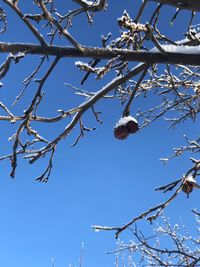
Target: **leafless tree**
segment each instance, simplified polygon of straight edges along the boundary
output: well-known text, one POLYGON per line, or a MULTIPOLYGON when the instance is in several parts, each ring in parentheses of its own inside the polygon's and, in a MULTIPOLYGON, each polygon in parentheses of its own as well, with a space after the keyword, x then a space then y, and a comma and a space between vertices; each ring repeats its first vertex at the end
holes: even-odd
POLYGON ((145 236, 143 232, 139 231, 136 225, 134 229, 130 229, 132 236, 131 240, 127 242, 119 240, 117 242, 117 249, 116 249, 107 253, 116 255, 116 267, 121 266, 127 266, 131 267, 140 266, 174 266, 185 267, 200 266, 200 252, 199 248, 200 240, 199 226, 200 222, 199 218, 199 214, 196 214, 193 223, 195 229, 194 233, 190 233, 186 226, 181 221, 177 224, 171 224, 170 219, 165 217, 162 213, 161 220, 154 227, 153 231, 151 236, 145 236))
MULTIPOLYGON (((22 90, 15 98, 13 106, 19 105, 26 93, 27 87, 35 84, 37 87, 25 110, 20 114, 16 114, 6 103, 0 102, 2 113, 0 120, 14 124, 16 131, 9 139, 12 143, 12 152, 1 157, 0 160, 10 159, 11 169, 10 176, 14 179, 19 157, 23 157, 32 164, 44 157, 50 158, 44 171, 36 180, 42 182, 47 182, 52 169, 54 153, 58 144, 65 138, 73 132, 75 126, 80 127, 80 132, 73 145, 77 144, 87 131, 94 130, 84 125, 83 120, 85 113, 91 110, 97 122, 101 122, 100 114, 95 108, 96 103, 101 99, 118 99, 124 108, 123 112, 114 132, 116 138, 123 139, 152 123, 159 118, 167 118, 172 128, 188 119, 195 122, 200 110, 200 85, 199 81, 200 73, 200 43, 198 25, 193 26, 193 21, 200 11, 200 3, 195 0, 158 0, 154 1, 142 0, 139 7, 133 0, 134 9, 138 11, 133 18, 125 10, 116 23, 120 30, 119 37, 113 38, 111 33, 102 37, 98 47, 85 46, 79 42, 78 37, 73 35, 73 24, 78 16, 86 17, 90 26, 95 19, 95 14, 113 8, 114 1, 100 0, 96 1, 74 0, 74 10, 64 10, 57 9, 57 0, 34 0, 30 12, 23 1, 3 0, 0 10, 1 34, 5 34, 12 25, 10 15, 15 13, 36 39, 37 43, 26 43, 0 42, 0 53, 6 55, 5 61, 0 65, 0 78, 3 86, 4 78, 9 77, 11 64, 15 63, 19 64, 27 58, 38 57, 38 65, 34 70, 30 70, 30 75, 24 78, 22 90), (86 90, 70 85, 82 103, 67 110, 60 109, 53 111, 51 118, 39 113, 45 97, 44 92, 47 79, 52 75, 56 66, 60 64, 61 58, 75 58, 76 68, 84 73, 81 85, 87 81, 88 77, 93 75, 97 81, 105 79, 106 75, 113 75, 112 79, 102 87, 97 85, 94 91, 86 90), (173 36, 162 31, 160 27, 162 20, 161 14, 170 7, 174 10, 174 15, 171 20, 172 24, 182 11, 187 12, 188 21, 181 29, 185 31, 182 40, 174 40, 173 36), (153 93, 160 103, 146 110, 140 109, 134 119, 130 113, 134 100, 146 97, 153 93), (64 121, 65 127, 51 140, 47 140, 37 129, 36 125, 42 123, 52 125, 59 121, 64 121), (144 19, 149 23, 143 23, 144 11, 150 7, 151 12, 144 19), (58 45, 61 38, 66 45, 62 46, 58 45)), ((156 219, 178 194, 183 190, 188 196, 194 188, 199 188, 196 179, 200 173, 200 159, 191 156, 191 168, 184 173, 179 179, 156 189, 165 192, 174 192, 166 201, 150 209, 135 217, 128 223, 120 227, 111 227, 93 226, 97 230, 116 230, 116 236, 138 220, 146 218, 150 221, 156 219)), ((200 153, 200 140, 198 136, 195 141, 185 137, 186 144, 174 150, 174 154, 162 160, 166 163, 170 158, 179 156, 186 151, 193 153, 200 153)))

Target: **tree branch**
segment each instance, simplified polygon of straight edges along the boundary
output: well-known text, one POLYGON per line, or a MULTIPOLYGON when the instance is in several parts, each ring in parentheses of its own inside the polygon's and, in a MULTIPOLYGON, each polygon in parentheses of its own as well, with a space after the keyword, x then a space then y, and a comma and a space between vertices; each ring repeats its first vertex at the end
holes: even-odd
POLYGON ((116 58, 118 55, 122 61, 128 61, 145 62, 150 64, 163 63, 172 64, 193 65, 200 66, 200 54, 192 52, 190 53, 165 52, 165 53, 156 52, 132 51, 132 50, 113 48, 114 49, 107 48, 83 47, 84 52, 72 47, 53 46, 48 46, 44 47, 39 45, 34 44, 16 43, 10 43, 0 42, 0 53, 13 53, 22 52, 27 54, 38 55, 49 55, 61 57, 89 58, 104 59, 109 59, 116 58))
POLYGON ((29 21, 21 12, 19 8, 13 3, 11 2, 13 1, 7 0, 3 0, 3 2, 4 2, 11 7, 14 11, 28 27, 35 37, 38 39, 42 46, 46 46, 47 44, 42 35, 29 21))
POLYGON ((149 0, 152 1, 157 2, 159 3, 171 5, 177 8, 184 9, 186 9, 194 11, 200 11, 200 2, 196 0, 178 0, 180 1, 174 0, 149 0))

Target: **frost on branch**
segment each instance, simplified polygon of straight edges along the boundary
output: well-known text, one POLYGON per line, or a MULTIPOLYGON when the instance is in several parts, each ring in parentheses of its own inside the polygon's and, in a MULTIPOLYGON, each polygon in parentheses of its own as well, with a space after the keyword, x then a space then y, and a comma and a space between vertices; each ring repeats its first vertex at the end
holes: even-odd
MULTIPOLYGON (((97 102, 106 99, 105 106, 113 100, 118 103, 121 117, 114 130, 114 136, 119 139, 134 138, 138 130, 142 131, 158 119, 165 119, 171 128, 175 128, 187 121, 197 122, 200 110, 200 85, 199 81, 200 57, 199 25, 195 26, 193 22, 199 14, 199 1, 173 1, 169 0, 161 1, 133 1, 134 12, 129 13, 122 8, 118 21, 111 21, 99 34, 99 40, 98 47, 94 45, 92 37, 86 40, 77 34, 74 24, 76 19, 83 28, 81 21, 86 19, 88 27, 95 26, 95 18, 96 12, 102 12, 102 18, 105 11, 114 9, 114 4, 104 0, 94 1, 72 0, 73 10, 60 9, 57 0, 46 1, 36 0, 30 3, 31 9, 21 1, 2 0, 4 5, 0 8, 1 33, 6 35, 5 41, 10 38, 9 29, 16 30, 12 22, 12 14, 16 15, 36 42, 31 44, 28 37, 18 34, 19 39, 28 41, 13 44, 12 39, 6 42, 0 42, 1 61, 0 68, 0 82, 1 90, 7 86, 7 79, 13 80, 11 69, 21 65, 24 60, 29 60, 30 64, 21 82, 22 86, 11 105, 6 99, 2 99, 0 105, 0 120, 13 124, 13 132, 10 137, 11 149, 9 153, 2 156, 0 160, 8 159, 11 168, 10 175, 14 179, 21 158, 32 164, 45 158, 47 164, 42 172, 36 179, 41 182, 48 182, 53 166, 53 161, 56 150, 62 141, 70 136, 75 137, 72 146, 77 145, 88 132, 93 132, 102 122, 101 114, 102 110, 97 110, 97 102), (47 81, 55 74, 55 70, 64 58, 71 58, 67 61, 72 67, 76 66, 74 76, 80 71, 82 75, 79 88, 65 80, 65 76, 61 75, 62 82, 70 88, 74 96, 70 106, 58 107, 52 105, 48 116, 42 112, 45 102, 49 101, 47 92, 48 90, 47 81), (182 26, 182 30, 171 28, 172 23, 179 19, 179 15, 184 8, 187 19, 182 26), (96 124, 86 120, 86 112, 90 112, 96 120, 96 124), (48 125, 49 130, 41 134, 39 124, 48 125), (88 80, 94 78, 95 83, 91 89, 87 84, 88 80), (162 14, 167 14, 169 9, 175 14, 170 18, 162 14), (37 65, 33 67, 31 59, 37 59, 37 65), (116 34, 112 35, 111 30, 116 27, 116 34), (57 122, 61 122, 62 128, 56 127, 57 122), (52 128, 52 135, 47 137, 52 128), (141 104, 145 98, 146 105, 141 104), (170 7, 174 4, 178 9, 170 7), (21 105, 26 108, 20 110, 21 105), (26 100, 29 94, 31 99, 26 100), (33 14, 33 9, 38 11, 33 14)), ((115 230, 117 236, 136 221, 145 218, 152 223, 161 213, 179 194, 184 192, 188 195, 198 188, 200 139, 198 137, 192 141, 186 138, 187 145, 174 149, 174 154, 162 160, 166 163, 170 159, 181 156, 185 151, 195 154, 191 159, 191 168, 184 173, 176 180, 166 185, 161 185, 156 191, 172 194, 159 205, 146 210, 121 227, 107 227, 103 230, 115 230)), ((114 121, 109 130, 113 132, 114 121)), ((58 99, 64 96, 58 94, 58 99)))
POLYGON ((108 252, 107 254, 116 255, 116 260, 118 264, 132 264, 129 266, 198 266, 200 261, 200 252, 199 248, 200 236, 200 224, 199 213, 194 209, 194 215, 191 219, 192 225, 196 231, 191 231, 191 225, 184 225, 182 221, 178 218, 178 222, 174 224, 162 213, 161 218, 150 230, 151 234, 147 234, 136 225, 130 229, 131 234, 128 241, 121 240, 119 239, 116 243, 116 248, 108 252))

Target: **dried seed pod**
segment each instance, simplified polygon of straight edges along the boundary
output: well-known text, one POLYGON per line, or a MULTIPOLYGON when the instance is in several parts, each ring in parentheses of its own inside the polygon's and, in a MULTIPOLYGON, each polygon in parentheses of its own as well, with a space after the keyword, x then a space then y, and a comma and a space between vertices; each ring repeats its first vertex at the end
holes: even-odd
POLYGON ((139 128, 138 125, 137 121, 135 119, 133 120, 132 118, 131 120, 127 122, 126 127, 127 128, 129 133, 132 134, 138 131, 139 128))
POLYGON ((182 186, 182 191, 187 194, 187 196, 192 192, 194 187, 194 183, 187 181, 185 181, 182 186))
POLYGON ((128 130, 125 125, 121 125, 117 126, 114 130, 114 136, 118 139, 123 140, 127 138, 129 134, 128 130))

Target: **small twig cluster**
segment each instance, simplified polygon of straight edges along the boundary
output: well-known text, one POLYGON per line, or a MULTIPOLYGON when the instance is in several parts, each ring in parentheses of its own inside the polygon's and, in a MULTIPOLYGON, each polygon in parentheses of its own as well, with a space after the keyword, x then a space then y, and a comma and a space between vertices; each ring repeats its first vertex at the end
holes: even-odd
MULTIPOLYGON (((33 95, 22 114, 17 114, 2 100, 0 104, 0 121, 7 121, 16 125, 16 131, 9 139, 12 143, 12 152, 1 157, 0 160, 9 159, 11 167, 10 177, 15 178, 19 155, 23 157, 31 164, 44 157, 48 157, 48 164, 36 180, 44 183, 48 181, 53 165, 53 158, 58 144, 72 132, 77 125, 80 130, 72 146, 75 146, 84 137, 86 132, 94 130, 94 127, 86 127, 84 121, 84 114, 90 110, 99 124, 101 111, 96 111, 96 103, 102 99, 112 100, 117 99, 123 107, 122 118, 126 118, 121 125, 118 124, 114 132, 117 139, 125 139, 129 134, 136 133, 138 129, 142 129, 161 117, 168 121, 173 128, 189 119, 196 123, 200 110, 200 87, 199 78, 200 64, 199 47, 200 41, 198 28, 192 27, 192 23, 196 15, 200 10, 200 4, 195 0, 174 1, 170 0, 159 0, 157 6, 149 1, 145 0, 134 10, 139 10, 133 18, 125 11, 116 23, 119 30, 118 38, 113 38, 111 33, 101 37, 99 47, 84 46, 73 34, 73 20, 81 14, 85 15, 89 24, 93 24, 95 13, 106 10, 108 4, 106 0, 91 1, 79 0, 74 0, 74 10, 59 10, 57 0, 35 0, 32 4, 36 13, 32 14, 21 1, 2 0, 4 7, 0 9, 1 32, 7 34, 9 21, 6 15, 6 10, 11 8, 37 41, 38 44, 0 42, 0 53, 6 53, 6 57, 0 66, 0 86, 4 86, 2 80, 9 76, 11 64, 20 64, 23 58, 41 56, 37 65, 24 80, 22 88, 15 98, 13 106, 16 106, 26 93, 26 89, 34 83, 37 87, 33 95), (70 108, 56 110, 56 114, 49 117, 39 113, 45 97, 46 83, 61 59, 68 57, 79 58, 74 63, 80 71, 84 72, 81 85, 87 81, 94 74, 97 86, 91 90, 79 88, 67 83, 77 96, 81 96, 83 102, 70 108), (176 20, 181 9, 188 9, 189 20, 185 26, 185 32, 182 41, 174 40, 174 35, 166 34, 160 30, 161 11, 166 9, 164 4, 175 5, 179 10, 174 14, 172 21, 176 20), (65 127, 49 140, 36 129, 36 123, 44 123, 53 124, 62 121, 65 127), (155 9, 149 13, 145 19, 148 23, 142 23, 144 11, 151 4, 155 9), (105 80, 106 75, 113 78, 102 87, 98 87, 98 79, 105 80), (153 97, 157 101, 148 101, 146 109, 142 108, 140 101, 153 97), (82 58, 90 58, 88 63, 79 60, 82 58), (61 47, 59 43, 61 38, 65 46, 61 47), (140 108, 136 111, 136 103, 140 108), (44 75, 40 74, 44 68, 44 75), (134 65, 133 62, 141 62, 134 65), (159 64, 164 64, 161 68, 159 64)), ((162 203, 143 212, 121 227, 109 227, 93 226, 97 230, 115 230, 117 236, 135 222, 146 217, 152 223, 161 213, 177 196, 183 190, 188 196, 194 188, 198 188, 197 178, 199 174, 200 164, 199 159, 191 158, 193 165, 181 178, 157 189, 164 192, 174 191, 170 197, 162 203)), ((200 138, 193 142, 186 138, 187 145, 174 149, 174 154, 163 160, 164 162, 187 151, 194 153, 200 153, 200 138)))
POLYGON ((170 220, 163 215, 161 217, 162 220, 154 227, 152 235, 148 237, 144 235, 142 231, 139 231, 137 225, 133 228, 130 229, 132 237, 128 243, 119 240, 117 243, 117 249, 107 253, 110 254, 115 254, 117 259, 117 265, 122 262, 122 258, 131 258, 130 262, 130 266, 178 266, 189 267, 200 266, 200 262, 199 243, 200 239, 199 230, 199 214, 195 209, 195 219, 194 223, 197 234, 194 236, 189 233, 186 228, 182 223, 171 225, 170 220))

